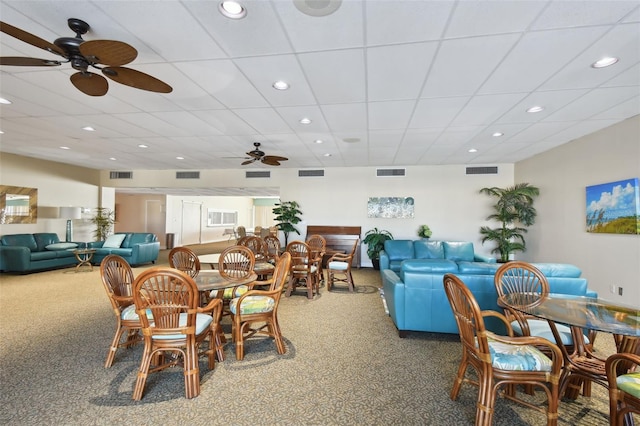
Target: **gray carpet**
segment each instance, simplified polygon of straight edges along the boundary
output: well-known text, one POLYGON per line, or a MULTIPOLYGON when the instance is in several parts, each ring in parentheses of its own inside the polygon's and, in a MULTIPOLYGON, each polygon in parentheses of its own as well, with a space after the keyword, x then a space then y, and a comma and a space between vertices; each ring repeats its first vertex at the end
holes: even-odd
MULTIPOLYGON (((213 371, 208 370, 204 358, 201 362, 201 396, 191 400, 185 399, 182 371, 177 368, 150 375, 142 402, 134 402, 131 397, 142 346, 118 352, 110 370, 103 367, 107 349, 114 332, 113 314, 99 278, 98 267, 92 272, 78 272, 68 269, 25 275, 0 274, 0 345, 2 360, 0 371, 0 423, 4 425, 109 425, 117 423, 143 425, 182 423, 198 425, 443 425, 472 425, 475 413, 476 387, 465 386, 458 401, 451 401, 448 396, 459 361, 460 347, 457 335, 413 333, 401 340, 389 317, 385 315, 379 294, 380 280, 378 271, 363 269, 354 272, 358 291, 352 295, 344 288, 329 292, 323 287, 319 296, 309 302, 302 292, 281 300, 280 320, 287 348, 286 355, 278 355, 271 340, 256 338, 246 343, 246 360, 236 362, 233 344, 225 346, 226 361, 217 363, 213 371)), ((560 425, 608 425, 608 397, 602 388, 594 384, 593 397, 560 404, 560 425)), ((545 423, 541 414, 499 398, 495 418, 495 425, 537 425, 545 423)), ((599 342, 610 341, 610 336, 602 335, 599 342)), ((167 261, 164 250, 159 262, 167 261)), ((145 268, 134 268, 136 276, 145 268)), ((230 332, 227 319, 224 328, 230 332)))

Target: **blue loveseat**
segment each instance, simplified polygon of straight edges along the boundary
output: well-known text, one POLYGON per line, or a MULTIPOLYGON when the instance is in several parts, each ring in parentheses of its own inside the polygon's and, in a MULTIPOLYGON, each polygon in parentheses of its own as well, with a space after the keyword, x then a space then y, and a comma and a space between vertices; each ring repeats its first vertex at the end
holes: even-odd
MULTIPOLYGON (((458 334, 458 329, 443 287, 443 276, 447 273, 454 273, 470 288, 482 310, 502 310, 497 304, 497 295, 494 284, 494 274, 501 265, 474 254, 472 243, 454 243, 449 253, 449 258, 407 258, 401 260, 401 251, 395 252, 397 247, 407 254, 409 240, 394 240, 385 242, 385 250, 381 252, 380 263, 385 305, 391 318, 401 337, 405 337, 408 331, 451 333, 458 334), (464 260, 458 260, 462 252, 464 260)), ((590 291, 587 286, 587 280, 581 277, 581 270, 574 265, 553 263, 533 263, 547 278, 552 293, 598 296, 595 292, 590 291)), ((435 253, 442 253, 446 256, 446 242, 427 241, 413 241, 415 256, 428 249, 435 253), (439 244, 443 251, 439 251, 439 244)), ((501 331, 497 322, 487 321, 487 327, 497 332, 501 331)))
POLYGON ((0 237, 0 271, 5 272, 15 272, 26 273, 76 265, 77 261, 73 250, 78 247, 78 243, 61 243, 56 233, 36 233, 32 234, 11 234, 0 237))
POLYGON ((150 263, 155 263, 159 254, 160 244, 155 234, 151 233, 116 233, 106 238, 108 240, 87 243, 87 248, 97 249, 91 261, 92 264, 97 265, 109 254, 114 254, 123 257, 130 265, 135 266, 150 263))

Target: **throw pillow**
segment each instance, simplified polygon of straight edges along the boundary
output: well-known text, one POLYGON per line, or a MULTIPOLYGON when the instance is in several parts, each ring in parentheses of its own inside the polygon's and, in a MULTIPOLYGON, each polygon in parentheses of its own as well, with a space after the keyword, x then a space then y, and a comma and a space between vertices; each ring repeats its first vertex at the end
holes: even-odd
POLYGON ((78 247, 78 243, 63 242, 62 243, 58 243, 50 244, 44 247, 48 250, 64 250, 73 249, 78 247))
POLYGON ((126 234, 115 234, 107 237, 107 238, 103 244, 102 248, 119 248, 124 240, 126 236, 126 234))

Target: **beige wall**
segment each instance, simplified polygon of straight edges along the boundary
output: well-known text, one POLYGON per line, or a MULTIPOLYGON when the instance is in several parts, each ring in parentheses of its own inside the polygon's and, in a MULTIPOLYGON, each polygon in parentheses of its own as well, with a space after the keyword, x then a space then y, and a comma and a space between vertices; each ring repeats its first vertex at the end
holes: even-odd
POLYGON ((515 166, 515 182, 528 182, 540 188, 541 194, 536 202, 538 221, 529 231, 527 239, 528 251, 518 257, 524 260, 572 263, 579 266, 589 281, 589 287, 599 292, 600 297, 619 302, 640 306, 640 235, 595 234, 586 232, 586 186, 640 177, 640 115, 632 118, 521 162, 515 166), (623 287, 623 297, 610 292, 610 285, 623 287))

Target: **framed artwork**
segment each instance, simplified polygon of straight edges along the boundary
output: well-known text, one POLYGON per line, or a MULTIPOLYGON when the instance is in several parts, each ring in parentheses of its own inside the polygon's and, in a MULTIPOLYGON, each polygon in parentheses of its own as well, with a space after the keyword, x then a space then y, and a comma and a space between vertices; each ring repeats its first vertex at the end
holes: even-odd
POLYGON ((587 232, 594 233, 640 234, 640 190, 638 177, 625 180, 591 186, 586 187, 586 222, 587 232))
POLYGON ((414 197, 370 197, 367 206, 367 216, 370 218, 414 218, 414 197))

